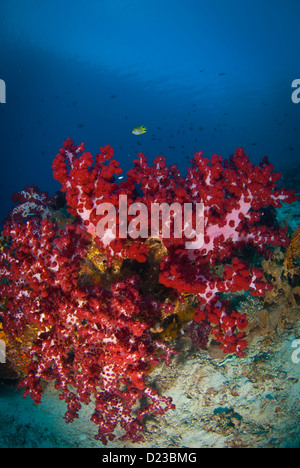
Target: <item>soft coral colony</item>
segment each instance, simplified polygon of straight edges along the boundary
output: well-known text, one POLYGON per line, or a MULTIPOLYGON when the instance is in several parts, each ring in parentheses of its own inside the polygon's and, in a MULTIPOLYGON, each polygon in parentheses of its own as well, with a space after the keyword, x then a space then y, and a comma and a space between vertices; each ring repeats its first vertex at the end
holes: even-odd
POLYGON ((289 241, 286 230, 266 225, 264 210, 280 207, 282 202, 292 203, 296 198, 293 192, 276 188, 279 176, 265 158, 259 167, 251 163, 240 147, 228 161, 214 154, 209 162, 200 152, 194 155, 186 178, 182 177, 175 165, 167 166, 165 158, 158 156, 151 167, 141 152, 124 180, 117 184, 117 176, 122 172, 110 146, 105 146, 95 158, 80 145, 75 145, 69 137, 53 161, 54 178, 61 183, 69 213, 69 219, 57 202, 58 197, 50 197, 34 188, 28 188, 28 196, 17 197, 19 204, 10 214, 4 226, 0 263, 1 319, 6 336, 12 340, 24 337, 31 330, 21 384, 36 403, 40 403, 45 381, 54 381, 62 399, 67 403, 66 422, 73 422, 83 404, 93 403, 95 408, 91 419, 98 427, 96 438, 106 444, 108 439, 113 441, 118 425, 123 433, 121 440, 129 439, 136 442, 142 439, 144 417, 148 414, 161 414, 174 407, 170 398, 163 396, 147 382, 147 374, 163 359, 168 364, 176 350, 166 341, 167 329, 174 321, 193 322, 193 335, 205 346, 208 334, 219 342, 225 353, 235 353, 241 357, 247 344, 244 330, 247 325, 246 316, 233 308, 227 296, 238 291, 249 291, 251 295, 263 296, 270 287, 257 263, 259 257, 271 255, 273 246, 287 247, 289 241), (150 208, 152 203, 204 203, 205 234, 203 246, 191 251, 185 249, 184 240, 171 235, 168 239, 116 238, 104 243, 95 233, 100 217, 96 206, 109 201, 118 210, 119 195, 127 195, 127 204, 142 203, 150 208))

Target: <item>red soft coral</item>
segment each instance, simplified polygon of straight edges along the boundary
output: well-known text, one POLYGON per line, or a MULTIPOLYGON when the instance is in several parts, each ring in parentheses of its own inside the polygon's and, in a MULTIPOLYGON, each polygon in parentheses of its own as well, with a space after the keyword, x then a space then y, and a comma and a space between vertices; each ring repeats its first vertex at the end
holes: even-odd
MULTIPOLYGON (((15 337, 21 336, 27 326, 35 326, 39 331, 27 357, 30 362, 22 384, 38 404, 41 400, 43 380, 54 381, 68 407, 64 420, 71 422, 77 417, 81 406, 93 400, 95 407, 92 419, 98 426, 97 436, 103 443, 113 439, 118 423, 124 431, 123 439, 140 440, 143 418, 147 413, 160 414, 173 407, 171 399, 161 396, 146 383, 146 373, 162 359, 169 363, 173 350, 156 338, 152 329, 175 309, 174 301, 183 301, 187 294, 193 295, 194 313, 194 327, 191 332, 202 346, 206 346, 210 332, 226 352, 242 356, 247 343, 245 338, 246 316, 233 309, 227 296, 238 291, 248 291, 253 295, 262 296, 270 287, 259 268, 243 259, 246 246, 260 255, 271 255, 272 246, 287 246, 286 230, 264 225, 262 209, 277 208, 284 202, 292 203, 296 199, 293 192, 276 188, 279 176, 265 158, 259 167, 251 163, 240 147, 228 161, 214 154, 209 162, 201 152, 195 154, 186 177, 182 177, 175 165, 167 166, 165 158, 158 156, 151 167, 141 152, 124 180, 117 184, 116 178, 122 171, 109 144, 101 148, 94 161, 91 153, 85 151, 83 143, 77 147, 69 137, 56 156, 52 166, 55 179, 59 181, 65 194, 69 212, 75 217, 74 223, 61 230, 47 219, 41 221, 40 210, 46 200, 43 195, 38 208, 39 215, 30 220, 10 218, 5 225, 4 234, 9 239, 0 252, 0 289, 2 306, 1 317, 6 332, 15 337), (192 242, 182 225, 182 236, 176 236, 173 228, 167 238, 163 236, 163 221, 153 233, 151 229, 151 208, 163 203, 203 207, 204 233, 192 242), (79 282, 79 271, 92 237, 109 269, 115 259, 136 265, 136 275, 125 274, 105 287, 98 282, 84 283, 79 282), (166 300, 161 302, 148 295, 140 281, 150 282, 142 276, 149 266, 148 259, 151 242, 147 242, 147 236, 159 238, 161 242, 160 254, 153 258, 159 291, 166 300), (134 230, 133 215, 128 213, 128 227, 119 217, 133 204, 146 207, 142 218, 146 236, 130 236, 134 230), (116 215, 103 237, 99 236, 99 225, 105 216, 104 204, 116 215), (149 403, 133 412, 142 397, 149 403), (121 195, 125 201, 120 208, 121 195), (146 269, 139 268, 141 262, 146 269), (188 249, 185 242, 190 241, 188 249)), ((172 215, 168 227, 174 228, 176 217, 172 215)), ((185 224, 193 224, 194 218, 185 224)))
POLYGON ((77 225, 70 225, 60 232, 55 225, 46 220, 39 222, 35 220, 18 226, 15 222, 5 225, 4 234, 11 237, 11 244, 2 250, 0 264, 1 277, 0 290, 2 298, 7 297, 5 308, 2 314, 5 330, 12 336, 22 336, 26 326, 38 326, 38 335, 26 357, 30 361, 25 378, 19 384, 26 389, 24 395, 30 394, 36 403, 40 403, 43 391, 41 380, 55 381, 55 388, 59 390, 68 407, 65 417, 66 422, 72 422, 77 416, 82 404, 95 400, 95 411, 91 419, 98 425, 98 438, 105 444, 114 438, 114 430, 119 423, 124 431, 123 439, 141 440, 143 431, 142 420, 146 413, 160 414, 174 407, 170 399, 159 395, 155 390, 146 385, 145 374, 163 358, 169 361, 173 350, 153 339, 150 329, 161 316, 164 305, 149 297, 143 298, 139 292, 139 278, 132 277, 113 283, 110 290, 104 289, 101 285, 80 287, 78 279, 79 266, 87 251, 87 243, 91 238, 77 225), (142 397, 146 397, 149 404, 135 416, 132 409, 142 397))

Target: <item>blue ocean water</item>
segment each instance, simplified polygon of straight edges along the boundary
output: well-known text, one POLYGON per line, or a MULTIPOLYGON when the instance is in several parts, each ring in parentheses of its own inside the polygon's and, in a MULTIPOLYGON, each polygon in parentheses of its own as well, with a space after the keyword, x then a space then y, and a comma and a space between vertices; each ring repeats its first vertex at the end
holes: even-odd
MULTIPOLYGON (((6 84, 6 102, 0 104, 0 151, 1 155, 0 198, 0 221, 1 225, 12 205, 11 194, 31 184, 51 194, 61 187, 52 177, 51 163, 63 141, 69 136, 77 143, 85 141, 87 150, 95 154, 101 146, 108 144, 114 147, 116 157, 126 172, 131 166, 131 162, 141 150, 151 161, 158 153, 166 157, 168 163, 175 163, 184 174, 194 152, 202 150, 207 157, 214 153, 228 157, 238 147, 244 147, 253 162, 258 163, 265 155, 280 170, 294 177, 290 187, 300 191, 297 179, 300 150, 300 105, 292 101, 292 81, 300 79, 299 42, 300 4, 298 0, 275 2, 268 0, 227 0, 154 0, 147 2, 140 0, 94 0, 84 1, 0 0, 0 77, 6 84), (133 126, 145 125, 148 133, 138 136, 131 134, 133 126)), ((58 445, 49 438, 49 446, 58 445)))
POLYGON ((289 167, 300 160, 299 119, 300 106, 291 102, 292 82, 300 77, 299 54, 297 48, 300 6, 298 0, 289 0, 283 3, 257 0, 244 2, 215 0, 208 2, 200 0, 171 1, 109 0, 83 2, 23 0, 2 0, 0 8, 0 78, 6 82, 6 104, 0 104, 1 160, 1 219, 5 218, 10 202, 11 193, 33 184, 52 193, 60 187, 52 178, 51 163, 62 142, 69 136, 76 142, 85 141, 87 149, 92 152, 108 143, 114 146, 117 157, 126 171, 139 150, 144 152, 150 160, 160 153, 184 172, 194 152, 201 150, 208 156, 216 152, 226 157, 242 146, 256 163, 266 154, 278 169, 289 167), (142 124, 148 128, 148 132, 140 136, 131 135, 132 128, 142 124))

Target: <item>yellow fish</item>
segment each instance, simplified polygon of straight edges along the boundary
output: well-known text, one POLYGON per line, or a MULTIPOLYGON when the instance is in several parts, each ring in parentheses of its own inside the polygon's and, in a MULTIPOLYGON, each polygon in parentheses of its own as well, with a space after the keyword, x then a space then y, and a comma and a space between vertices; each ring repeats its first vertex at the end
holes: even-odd
POLYGON ((140 126, 133 128, 132 133, 132 134, 136 135, 140 135, 147 132, 146 126, 145 128, 142 124, 141 126, 140 126))

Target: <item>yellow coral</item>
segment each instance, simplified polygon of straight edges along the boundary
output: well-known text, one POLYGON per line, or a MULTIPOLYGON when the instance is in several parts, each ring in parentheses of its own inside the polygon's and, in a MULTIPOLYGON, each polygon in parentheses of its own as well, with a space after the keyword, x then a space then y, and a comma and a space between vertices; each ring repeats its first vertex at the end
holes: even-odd
POLYGON ((296 275, 300 275, 300 225, 295 231, 293 235, 290 243, 286 251, 284 262, 285 275, 289 275, 288 274, 292 276, 296 275))
POLYGON ((93 240, 90 246, 86 257, 91 261, 100 272, 105 272, 106 270, 106 257, 105 253, 100 253, 99 249, 95 242, 93 240))
POLYGON ((39 331, 38 327, 35 325, 27 325, 25 330, 23 334, 18 336, 10 336, 10 334, 5 332, 3 328, 3 325, 0 321, 0 339, 3 340, 6 346, 6 361, 5 372, 6 378, 11 378, 22 377, 27 371, 27 367, 30 361, 30 360, 27 356, 27 354, 32 345, 33 341, 38 337, 39 331))
POLYGON ((6 344, 6 338, 5 334, 3 330, 3 326, 1 322, 0 323, 0 340, 3 340, 6 344))
POLYGON ((101 251, 93 239, 89 246, 87 254, 83 261, 82 260, 81 267, 79 273, 79 283, 82 287, 85 284, 95 284, 100 283, 103 285, 108 287, 112 282, 120 278, 120 274, 123 261, 122 259, 113 258, 109 267, 107 264, 107 257, 105 251, 101 251))
POLYGON ((165 341, 171 341, 177 338, 181 330, 189 323, 193 320, 195 307, 191 306, 187 301, 183 303, 178 301, 176 304, 174 312, 172 315, 168 316, 164 323, 157 327, 157 331, 161 339, 165 341))

